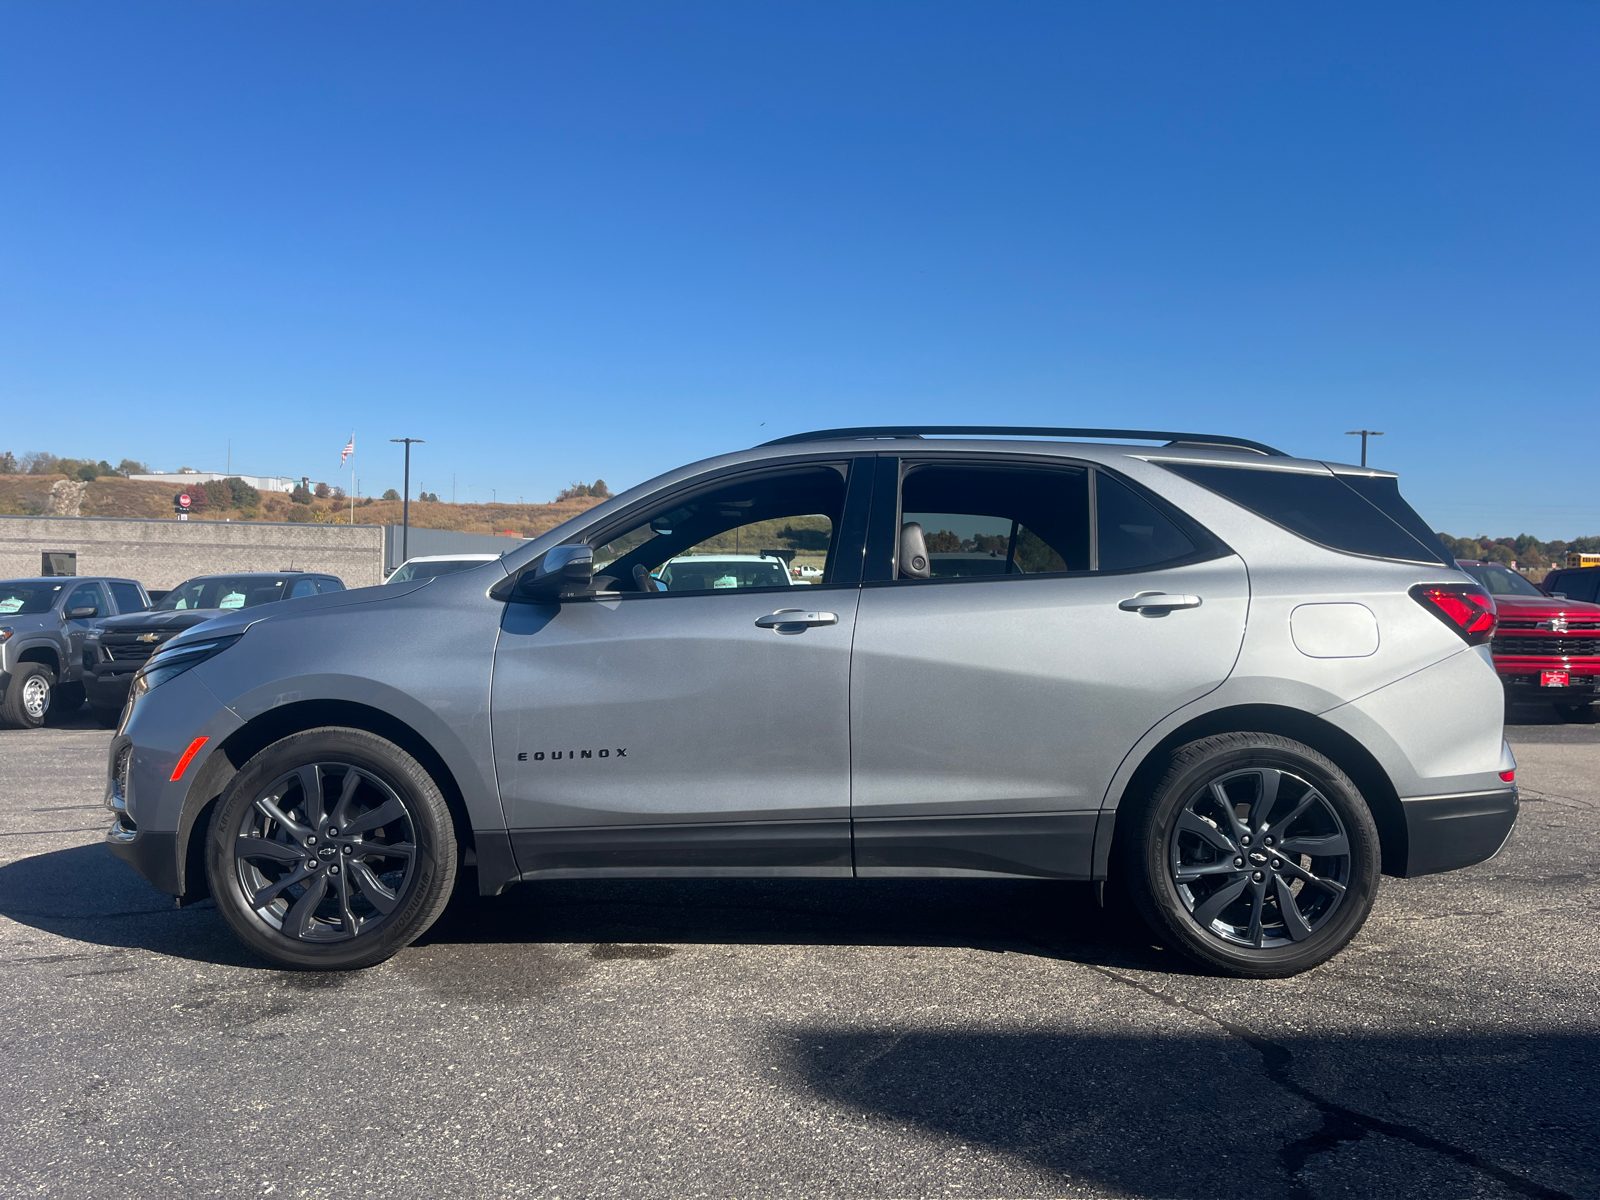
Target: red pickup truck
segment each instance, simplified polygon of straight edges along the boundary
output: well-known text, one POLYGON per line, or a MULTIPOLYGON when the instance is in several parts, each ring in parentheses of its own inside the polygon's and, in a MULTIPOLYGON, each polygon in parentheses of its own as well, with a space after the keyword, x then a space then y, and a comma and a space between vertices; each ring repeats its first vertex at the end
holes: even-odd
POLYGON ((1551 703, 1562 720, 1593 721, 1600 682, 1600 604, 1549 597, 1518 573, 1499 564, 1459 559, 1457 564, 1492 594, 1500 616, 1490 647, 1494 662, 1506 691, 1508 703, 1551 703))

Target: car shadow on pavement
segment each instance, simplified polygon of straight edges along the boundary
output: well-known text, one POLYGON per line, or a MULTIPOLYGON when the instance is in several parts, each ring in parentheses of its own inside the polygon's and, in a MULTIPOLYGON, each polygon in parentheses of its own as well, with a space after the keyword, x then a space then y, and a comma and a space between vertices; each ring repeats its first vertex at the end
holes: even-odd
POLYGON ((519 885, 500 897, 460 896, 419 945, 530 942, 624 944, 752 944, 965 947, 1140 968, 1191 973, 1187 963, 1153 945, 1143 925, 1101 907, 1090 884, 999 880, 699 880, 540 881, 519 885))
POLYGON ((841 1032, 836 1025, 772 1034, 770 1048, 793 1087, 853 1113, 865 1128, 916 1129, 974 1157, 995 1153, 1030 1163, 1108 1194, 1184 1197, 1377 1195, 1395 1197, 1456 1195, 1593 1196, 1600 1184, 1593 1134, 1600 1119, 1600 1038, 1590 1035, 1314 1036, 1267 1038, 1219 1025, 1214 1034, 1167 1031, 1140 1035, 1077 1029, 1005 1031, 982 1027, 841 1032))
MULTIPOLYGON (((729 944, 962 946, 1188 974, 1188 964, 1151 944, 1141 926, 1101 909, 1089 885, 1030 881, 856 880, 736 880, 556 881, 521 884, 500 897, 478 898, 467 879, 448 909, 416 945, 505 946, 540 944, 729 944)), ((239 945, 210 902, 181 910, 98 843, 31 856, 0 867, 0 914, 28 926, 96 945, 147 949, 177 957, 238 966, 267 966, 239 945)))
POLYGON ((266 966, 239 943, 210 904, 179 910, 172 897, 159 892, 102 844, 96 843, 20 858, 0 868, 0 914, 18 923, 74 940, 107 947, 144 949, 172 956, 225 965, 266 966))

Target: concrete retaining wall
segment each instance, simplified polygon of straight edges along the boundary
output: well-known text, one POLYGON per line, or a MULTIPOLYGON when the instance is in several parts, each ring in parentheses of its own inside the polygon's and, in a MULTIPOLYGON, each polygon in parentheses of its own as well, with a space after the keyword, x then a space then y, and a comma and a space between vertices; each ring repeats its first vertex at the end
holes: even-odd
POLYGON ((275 571, 290 568, 334 574, 352 588, 380 584, 383 578, 384 534, 382 526, 341 526, 337 525, 47 517, 0 517, 0 579, 42 575, 42 556, 51 552, 76 552, 76 574, 121 576, 138 579, 151 589, 169 589, 196 575, 236 571, 275 571))

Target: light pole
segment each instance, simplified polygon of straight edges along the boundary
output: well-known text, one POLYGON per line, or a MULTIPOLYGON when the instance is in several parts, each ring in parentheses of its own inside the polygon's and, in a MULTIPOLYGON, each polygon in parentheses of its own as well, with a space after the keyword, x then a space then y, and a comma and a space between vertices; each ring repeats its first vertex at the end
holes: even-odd
POLYGON ((403 508, 402 555, 402 564, 408 557, 409 505, 409 459, 412 444, 423 444, 425 439, 407 438, 390 439, 392 443, 405 443, 405 453, 403 508))
POLYGON ((1384 436, 1383 431, 1375 431, 1364 429, 1347 431, 1347 436, 1361 436, 1361 466, 1366 468, 1367 464, 1368 437, 1384 436))

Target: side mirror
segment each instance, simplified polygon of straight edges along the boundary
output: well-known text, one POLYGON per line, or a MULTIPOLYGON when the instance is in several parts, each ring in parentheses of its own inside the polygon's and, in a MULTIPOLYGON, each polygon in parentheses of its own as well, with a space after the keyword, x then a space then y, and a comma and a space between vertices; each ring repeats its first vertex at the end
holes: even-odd
POLYGON ((902 525, 899 546, 899 574, 901 578, 926 579, 931 576, 931 565, 927 554, 923 530, 919 522, 907 522, 902 525))
POLYGON ((586 545, 561 545, 548 551, 532 572, 520 580, 513 594, 513 599, 529 602, 550 602, 584 590, 593 578, 593 549, 586 545))
POLYGON ((99 615, 98 610, 95 606, 80 606, 68 610, 66 616, 72 620, 92 619, 99 615))

